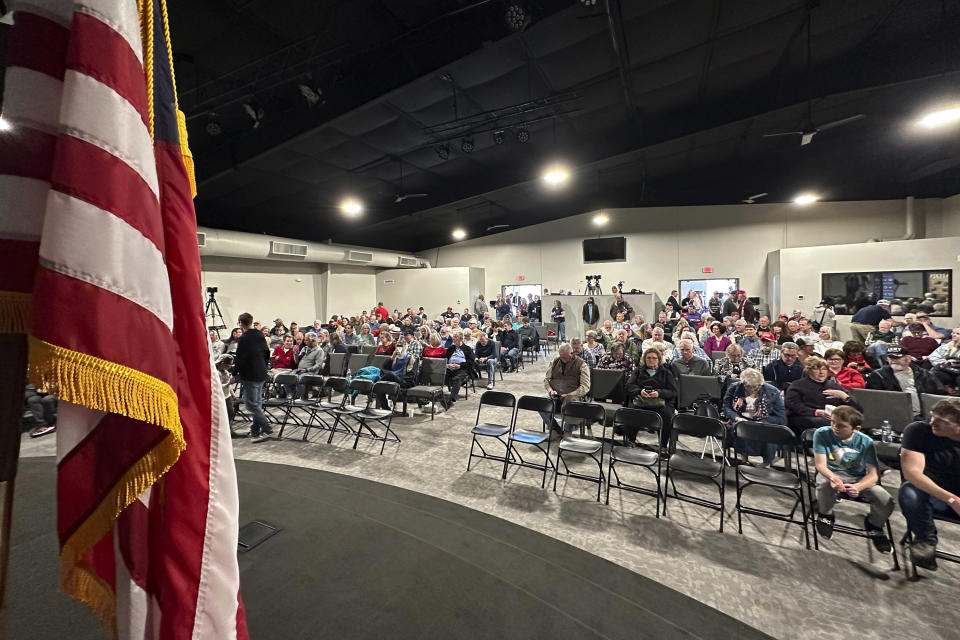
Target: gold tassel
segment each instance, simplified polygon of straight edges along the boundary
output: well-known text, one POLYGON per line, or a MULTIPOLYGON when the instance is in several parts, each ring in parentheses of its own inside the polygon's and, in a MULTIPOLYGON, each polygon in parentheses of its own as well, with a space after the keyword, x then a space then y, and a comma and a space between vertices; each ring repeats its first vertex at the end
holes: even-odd
POLYGON ((0 334, 28 334, 32 308, 32 294, 9 291, 0 291, 0 334))
POLYGON ((61 591, 89 607, 104 626, 110 630, 112 637, 117 638, 116 627, 115 594, 108 584, 101 579, 85 564, 67 565, 61 556, 61 570, 59 584, 61 591))
POLYGON ((188 136, 185 116, 183 112, 178 109, 176 112, 181 152, 183 161, 191 188, 191 196, 195 198, 197 194, 197 189, 193 157, 188 144, 188 136))

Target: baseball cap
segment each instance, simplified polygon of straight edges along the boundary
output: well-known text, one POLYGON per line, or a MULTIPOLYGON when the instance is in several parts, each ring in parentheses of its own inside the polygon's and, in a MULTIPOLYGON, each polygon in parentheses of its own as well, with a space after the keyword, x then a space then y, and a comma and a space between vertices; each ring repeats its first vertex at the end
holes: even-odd
POLYGON ((877 301, 877 305, 881 305, 888 306, 890 305, 890 301, 886 299, 881 299, 877 301))
POLYGON ((775 337, 773 333, 769 332, 761 332, 758 337, 762 340, 775 341, 775 337))
POLYGON ((447 310, 452 310, 452 308, 453 307, 449 306, 448 305, 447 310))
POLYGON ((887 350, 887 357, 899 358, 909 354, 900 346, 890 346, 887 350))
POLYGON ((739 295, 745 295, 745 290, 738 290, 734 292, 739 295))

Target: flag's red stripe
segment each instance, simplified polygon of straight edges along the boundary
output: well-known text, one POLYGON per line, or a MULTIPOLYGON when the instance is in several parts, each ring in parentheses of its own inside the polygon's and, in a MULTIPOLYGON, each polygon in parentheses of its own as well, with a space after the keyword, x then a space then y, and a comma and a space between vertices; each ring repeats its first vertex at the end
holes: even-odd
POLYGON ((84 73, 109 86, 136 108, 147 127, 148 113, 145 76, 143 67, 125 39, 112 28, 95 18, 80 12, 74 14, 72 43, 67 58, 67 68, 84 73))
POLYGON ((58 530, 61 546, 98 505, 128 469, 166 437, 168 432, 155 426, 117 414, 105 414, 96 427, 58 463, 57 487, 58 493, 58 530))
POLYGON ((123 511, 117 521, 118 535, 118 547, 124 563, 134 583, 144 590, 148 588, 147 580, 149 565, 150 531, 150 517, 149 510, 143 502, 136 500, 123 511))
POLYGON ((162 254, 164 248, 158 200, 139 174, 123 161, 98 147, 71 136, 63 136, 57 149, 58 160, 51 177, 51 183, 57 190, 71 195, 112 213, 135 228, 155 245, 162 254), (103 185, 110 185, 111 189, 104 189, 103 185))
POLYGON ((180 349, 180 369, 177 376, 181 418, 187 443, 191 443, 165 478, 167 509, 178 515, 177 521, 166 523, 163 536, 171 543, 163 546, 159 566, 167 575, 166 583, 175 597, 162 611, 161 638, 189 637, 194 624, 201 571, 209 498, 211 419, 211 374, 203 311, 197 292, 201 291, 199 255, 195 237, 195 215, 188 182, 178 145, 159 142, 155 145, 161 192, 162 209, 174 316, 175 336, 180 349))
POLYGON ((0 153, 0 174, 32 178, 49 182, 57 139, 54 135, 25 126, 18 127, 16 135, 9 135, 5 141, 3 153, 0 153))
POLYGON ((41 266, 37 271, 35 287, 42 295, 34 299, 35 318, 43 318, 41 322, 34 323, 33 335, 42 340, 135 369, 169 384, 176 390, 177 353, 172 347, 169 330, 156 316, 128 299, 89 283, 50 270, 41 266), (82 300, 82 308, 78 308, 77 302, 82 300))
POLYGON ((3 258, 5 264, 3 268, 3 282, 0 286, 0 290, 24 293, 32 293, 34 288, 34 278, 38 257, 39 241, 14 240, 0 238, 0 254, 3 258))
POLYGON ((17 66, 33 70, 61 80, 64 76, 69 30, 47 18, 26 11, 17 11, 16 16, 15 28, 11 30, 6 63, 7 67, 17 66))

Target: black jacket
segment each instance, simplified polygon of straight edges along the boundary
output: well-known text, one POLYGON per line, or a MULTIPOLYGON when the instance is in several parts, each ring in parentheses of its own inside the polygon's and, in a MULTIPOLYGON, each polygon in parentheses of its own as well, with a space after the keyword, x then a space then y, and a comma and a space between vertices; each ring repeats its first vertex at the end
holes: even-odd
MULTIPOLYGON (((477 376, 475 356, 472 349, 464 343, 459 347, 463 352, 465 358, 465 362, 461 364, 460 370, 465 371, 469 376, 473 377, 477 376)), ((457 347, 454 344, 447 348, 444 358, 445 357, 448 361, 452 357, 457 347)))
POLYGON ((765 366, 762 371, 765 380, 781 390, 785 389, 793 382, 800 379, 803 375, 803 366, 799 361, 795 361, 793 365, 788 367, 781 358, 765 366))
POLYGON ((650 389, 659 391, 659 396, 669 405, 673 405, 678 394, 677 382, 667 366, 660 366, 651 377, 645 368, 638 368, 631 375, 626 384, 626 392, 629 398, 639 394, 641 389, 650 389))
POLYGON ((818 383, 805 374, 799 379, 791 383, 786 391, 784 400, 788 416, 812 417, 817 409, 823 410, 827 404, 836 405, 847 405, 862 411, 861 407, 849 392, 833 378, 828 378, 824 383, 818 383), (822 393, 827 389, 847 391, 848 396, 845 401, 838 398, 829 398, 822 393))
POLYGON ((239 339, 235 359, 235 371, 241 380, 251 382, 265 382, 268 378, 267 374, 270 352, 266 340, 261 331, 251 328, 244 332, 239 339))
MULTIPOLYGON (((934 374, 912 363, 911 368, 914 374, 914 382, 918 395, 923 393, 943 395, 947 393, 945 386, 934 374)), ((878 390, 897 391, 903 391, 890 365, 885 365, 879 369, 873 371, 866 376, 866 388, 878 390)))
POLYGON ((542 301, 534 301, 529 304, 527 311, 528 315, 532 320, 541 321, 542 319, 542 301))
POLYGON ((500 336, 500 346, 507 349, 520 348, 519 337, 517 331, 511 328, 512 329, 501 331, 500 336))
POLYGON ((582 317, 585 323, 590 324, 595 324, 599 322, 600 314, 600 308, 594 303, 588 303, 583 304, 582 317))

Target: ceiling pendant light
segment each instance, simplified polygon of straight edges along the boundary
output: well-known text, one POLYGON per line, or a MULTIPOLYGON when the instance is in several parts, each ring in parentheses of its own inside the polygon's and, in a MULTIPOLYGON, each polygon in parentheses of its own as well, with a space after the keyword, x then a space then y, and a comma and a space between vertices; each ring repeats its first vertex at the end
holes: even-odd
POLYGON ((455 228, 452 233, 452 237, 456 240, 461 240, 465 239, 467 234, 465 230, 461 228, 455 228))
POLYGON ((342 212, 350 216, 357 216, 363 212, 363 203, 354 197, 345 197, 340 204, 340 208, 342 212))
POLYGON ((804 206, 809 205, 816 202, 820 199, 817 195, 810 193, 806 193, 798 195, 794 198, 793 202, 798 205, 804 206))

